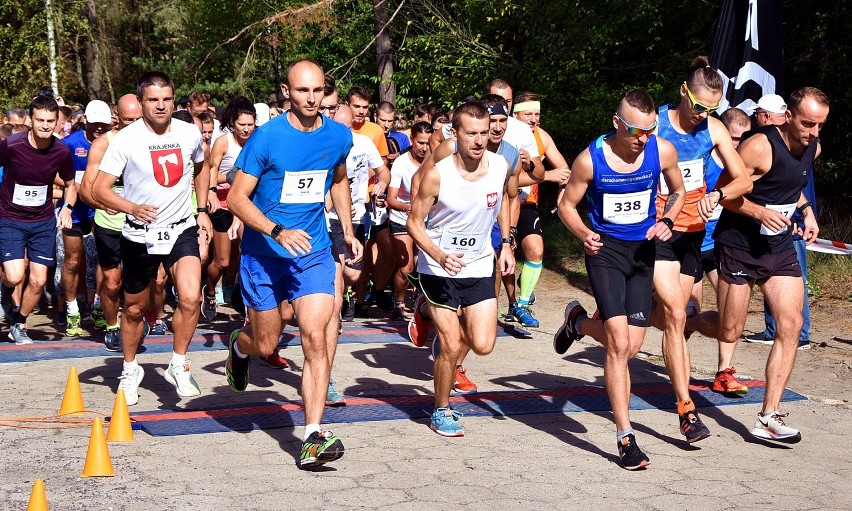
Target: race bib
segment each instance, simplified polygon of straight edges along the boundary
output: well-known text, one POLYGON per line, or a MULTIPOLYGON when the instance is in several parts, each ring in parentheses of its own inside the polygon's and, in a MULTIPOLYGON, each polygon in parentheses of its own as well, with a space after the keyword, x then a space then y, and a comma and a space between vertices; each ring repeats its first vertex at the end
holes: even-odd
MULTIPOLYGON (((796 203, 790 203, 792 204, 778 205, 774 205, 768 204, 764 206, 767 208, 779 212, 789 219, 792 215, 796 207, 796 203)), ((778 231, 771 231, 762 224, 760 231, 761 235, 773 236, 785 233, 789 227, 786 227, 778 231)))
POLYGON ((312 171, 286 172, 285 174, 280 201, 281 203, 294 204, 324 203, 324 199, 325 183, 328 171, 324 170, 314 170, 312 171))
POLYGON ((719 219, 722 211, 724 208, 719 204, 717 204, 713 211, 709 220, 711 221, 719 219))
POLYGON ((486 244, 490 242, 490 231, 485 233, 462 233, 446 231, 442 233, 439 244, 439 248, 444 252, 448 254, 457 254, 461 253, 464 260, 471 260, 476 258, 484 249, 486 244))
POLYGON ((46 203, 48 186, 47 185, 39 186, 30 186, 15 184, 12 203, 21 206, 40 206, 46 203))
POLYGON ((146 227, 145 240, 146 247, 148 255, 168 255, 171 251, 178 237, 182 231, 178 232, 174 227, 150 227, 146 227))
POLYGON ((611 194, 607 193, 603 194, 603 218, 611 223, 620 225, 640 223, 649 217, 651 190, 642 190, 644 191, 620 194, 611 194))
MULTIPOLYGON (((686 192, 688 192, 699 189, 704 185, 704 159, 695 159, 691 160, 678 162, 678 165, 681 171, 683 181, 686 192)), ((665 180, 661 174, 660 183, 660 192, 664 195, 668 195, 669 191, 665 180)))

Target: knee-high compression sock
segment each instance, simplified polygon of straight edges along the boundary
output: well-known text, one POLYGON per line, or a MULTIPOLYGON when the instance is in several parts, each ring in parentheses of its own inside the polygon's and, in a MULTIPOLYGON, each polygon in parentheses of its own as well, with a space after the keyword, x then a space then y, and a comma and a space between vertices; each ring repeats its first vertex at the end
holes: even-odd
POLYGON ((524 306, 528 305, 531 296, 539 279, 542 269, 542 261, 525 261, 520 275, 520 288, 518 302, 519 306, 524 306))

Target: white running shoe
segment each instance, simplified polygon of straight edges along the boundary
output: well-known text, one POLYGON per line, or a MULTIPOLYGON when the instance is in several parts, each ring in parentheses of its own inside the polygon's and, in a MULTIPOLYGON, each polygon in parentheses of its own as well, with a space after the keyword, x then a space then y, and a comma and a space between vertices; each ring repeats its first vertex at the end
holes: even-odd
POLYGON ((127 405, 130 406, 137 404, 139 399, 138 392, 138 388, 144 376, 144 371, 141 366, 137 365, 134 371, 124 371, 119 378, 120 382, 118 388, 124 392, 127 405))
POLYGON ((191 362, 187 361, 183 365, 175 366, 170 364, 165 372, 164 376, 167 381, 176 387, 178 395, 182 397, 194 397, 201 394, 200 388, 190 372, 191 366, 191 362))
POLYGON ((801 433, 796 429, 790 427, 785 424, 783 419, 789 414, 782 414, 776 411, 767 414, 759 413, 752 431, 752 435, 759 438, 788 443, 796 443, 801 441, 801 433))

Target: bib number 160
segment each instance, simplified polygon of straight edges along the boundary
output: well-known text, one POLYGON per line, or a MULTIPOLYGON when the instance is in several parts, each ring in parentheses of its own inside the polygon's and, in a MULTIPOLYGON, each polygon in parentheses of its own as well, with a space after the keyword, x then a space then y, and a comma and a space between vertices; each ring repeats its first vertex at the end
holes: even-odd
POLYGON ((451 245, 462 247, 474 247, 476 244, 476 238, 472 237, 468 238, 454 236, 451 241, 451 245))

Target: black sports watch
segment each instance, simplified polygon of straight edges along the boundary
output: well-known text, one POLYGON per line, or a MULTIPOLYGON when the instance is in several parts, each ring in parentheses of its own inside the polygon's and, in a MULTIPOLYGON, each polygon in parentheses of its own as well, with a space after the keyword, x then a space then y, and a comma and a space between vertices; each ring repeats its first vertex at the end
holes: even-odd
POLYGON ((666 217, 662 217, 658 222, 663 223, 667 226, 670 231, 673 231, 674 223, 671 219, 666 217))
POLYGON ((501 244, 507 244, 511 245, 515 242, 514 241, 513 237, 509 236, 511 237, 501 238, 501 244))
POLYGON ((278 224, 276 224, 273 228, 270 233, 270 236, 274 239, 276 239, 279 234, 285 229, 282 225, 278 224))

